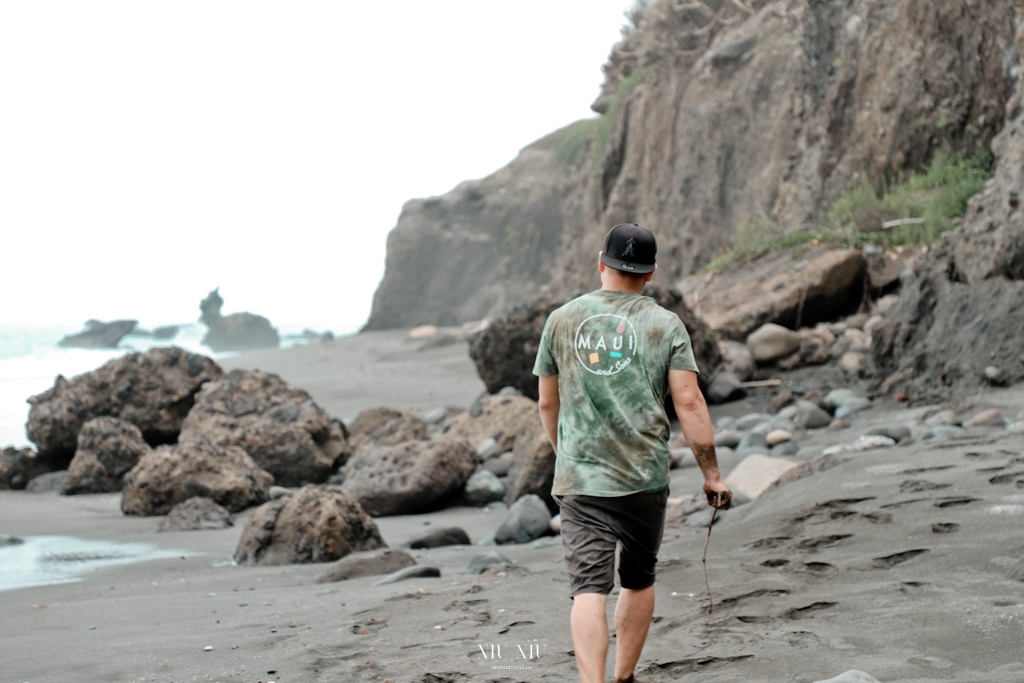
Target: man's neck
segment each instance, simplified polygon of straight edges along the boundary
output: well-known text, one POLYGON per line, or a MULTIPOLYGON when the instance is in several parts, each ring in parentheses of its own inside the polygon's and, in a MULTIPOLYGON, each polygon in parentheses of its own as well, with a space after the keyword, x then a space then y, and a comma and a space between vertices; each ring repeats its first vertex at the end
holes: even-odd
POLYGON ((643 290, 646 283, 644 280, 635 280, 628 278, 608 278, 602 282, 601 291, 625 291, 640 294, 643 290))

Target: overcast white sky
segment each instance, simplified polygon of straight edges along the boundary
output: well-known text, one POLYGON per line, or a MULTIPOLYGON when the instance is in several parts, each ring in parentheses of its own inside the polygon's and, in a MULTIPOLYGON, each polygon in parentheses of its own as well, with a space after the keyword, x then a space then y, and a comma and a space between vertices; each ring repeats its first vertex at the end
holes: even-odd
POLYGON ((87 319, 139 318, 146 326, 196 320, 200 298, 219 285, 228 311, 251 310, 275 322, 351 331, 364 322, 384 265, 385 239, 406 199, 442 194, 462 180, 485 176, 511 160, 522 146, 561 126, 588 115, 602 79, 600 68, 618 36, 630 0, 457 0, 369 2, 67 1, 0 2, 0 324, 78 324, 87 319))

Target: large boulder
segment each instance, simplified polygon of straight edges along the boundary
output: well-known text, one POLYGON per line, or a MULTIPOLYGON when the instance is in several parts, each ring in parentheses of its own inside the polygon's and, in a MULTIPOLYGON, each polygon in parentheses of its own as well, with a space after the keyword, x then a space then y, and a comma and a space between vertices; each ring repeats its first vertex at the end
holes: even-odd
POLYGON ((551 493, 554 475, 555 453, 537 412, 535 412, 522 426, 516 436, 512 463, 508 474, 505 503, 510 506, 525 495, 534 494, 541 498, 553 513, 558 509, 551 493))
POLYGON ((747 337, 746 344, 755 360, 762 363, 771 362, 778 360, 795 352, 800 348, 801 340, 797 333, 774 323, 766 323, 747 337))
POLYGON ((280 340, 278 332, 265 317, 246 312, 224 316, 220 313, 224 302, 217 287, 201 303, 201 322, 209 328, 201 343, 217 352, 238 351, 275 347, 279 346, 280 340))
POLYGON ((725 338, 741 341, 767 323, 793 328, 833 319, 842 314, 854 312, 864 293, 864 281, 867 271, 867 260, 860 250, 819 247, 811 250, 799 261, 799 271, 793 273, 793 257, 788 251, 770 252, 753 260, 735 263, 710 273, 690 278, 681 283, 687 302, 697 309, 714 331, 725 338))
POLYGON ((204 439, 223 446, 238 446, 247 452, 261 468, 271 473, 278 485, 292 487, 325 481, 341 462, 346 452, 346 438, 343 425, 329 415, 313 401, 307 392, 289 385, 276 375, 255 371, 236 370, 204 386, 195 399, 195 404, 184 421, 179 439, 183 443, 204 439))
POLYGON ((137 426, 146 442, 152 446, 176 442, 184 419, 193 404, 195 394, 203 384, 222 375, 222 369, 209 358, 172 347, 152 349, 144 353, 132 353, 110 361, 96 370, 68 379, 58 376, 52 389, 27 399, 31 406, 27 426, 28 438, 37 445, 40 457, 54 466, 66 467, 76 450, 78 433, 84 423, 96 417, 107 416, 118 417, 137 426))
POLYGON ((408 441, 428 440, 429 434, 427 426, 420 415, 414 411, 379 408, 366 411, 356 420, 360 431, 352 431, 349 443, 349 451, 354 454, 363 450, 395 445, 408 441), (370 418, 363 419, 363 414, 373 411, 373 417, 383 417, 393 413, 394 415, 382 423, 370 418), (372 431, 366 430, 372 426, 372 431))
POLYGON ((522 396, 500 394, 480 397, 471 407, 469 411, 459 414, 452 422, 449 428, 440 438, 445 441, 466 441, 475 447, 488 439, 494 439, 498 453, 508 452, 513 449, 516 436, 523 425, 538 414, 537 402, 522 396))
POLYGON ((372 550, 386 546, 375 523, 352 497, 331 488, 320 485, 307 485, 293 495, 280 498, 263 505, 253 512, 242 531, 235 557, 237 564, 276 565, 335 561, 353 552, 372 550))
POLYGON ((218 446, 205 440, 172 446, 162 446, 142 457, 126 477, 122 494, 121 509, 124 514, 146 516, 167 514, 175 505, 195 496, 208 497, 233 512, 263 503, 267 498, 269 489, 274 483, 273 476, 258 467, 251 457, 242 449, 234 446, 218 446))
POLYGON ((24 490, 31 480, 47 472, 51 469, 31 448, 23 448, 5 447, 0 452, 0 490, 24 490))
POLYGON ((111 349, 117 348, 122 338, 137 329, 138 320, 118 320, 107 323, 92 319, 85 323, 86 329, 81 332, 63 337, 57 344, 62 347, 111 349))
POLYGON ((437 509, 458 500, 467 481, 480 462, 477 452, 466 442, 457 440, 436 440, 432 441, 410 441, 398 445, 372 449, 362 449, 349 460, 344 469, 345 476, 342 491, 351 496, 370 514, 376 516, 420 513, 437 509))
POLYGON ((550 523, 552 516, 547 505, 537 495, 526 495, 521 498, 511 505, 505 519, 495 532, 494 541, 498 544, 525 543, 550 533, 550 523))
MULTIPOLYGON (((508 315, 490 320, 470 337, 470 354, 487 389, 492 394, 507 386, 513 387, 529 398, 538 399, 538 381, 532 371, 544 325, 551 312, 570 300, 565 298, 542 297, 532 302, 515 308, 508 315)), ((678 315, 689 333, 702 384, 723 360, 717 344, 717 337, 699 316, 694 314, 678 290, 648 285, 643 294, 656 300, 661 306, 678 315)))
POLYGON ((150 446, 143 440, 141 432, 135 425, 115 417, 99 417, 85 423, 79 433, 76 453, 69 466, 67 475, 63 483, 63 494, 68 495, 87 493, 117 492, 122 490, 124 475, 134 467, 142 457, 151 452, 150 446))

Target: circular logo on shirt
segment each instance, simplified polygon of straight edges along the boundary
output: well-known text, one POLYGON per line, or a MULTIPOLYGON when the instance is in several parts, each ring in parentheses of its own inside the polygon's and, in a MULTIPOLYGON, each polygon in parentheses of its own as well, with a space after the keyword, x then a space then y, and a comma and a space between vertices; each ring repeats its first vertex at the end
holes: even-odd
POLYGON ((624 317, 612 314, 599 314, 585 319, 576 330, 574 342, 576 357, 587 371, 597 375, 609 376, 616 374, 630 365, 637 351, 638 341, 633 325, 624 317))

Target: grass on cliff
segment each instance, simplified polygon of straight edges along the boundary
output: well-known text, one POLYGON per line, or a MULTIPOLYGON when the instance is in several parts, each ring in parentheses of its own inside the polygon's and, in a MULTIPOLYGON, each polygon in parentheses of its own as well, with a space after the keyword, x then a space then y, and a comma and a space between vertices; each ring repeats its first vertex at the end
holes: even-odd
MULTIPOLYGON (((781 236, 769 221, 748 222, 737 226, 731 250, 716 257, 702 268, 700 273, 706 273, 741 259, 754 257, 767 252, 827 242, 858 248, 872 243, 888 250, 900 245, 931 244, 954 226, 954 219, 962 216, 971 197, 982 190, 994 171, 992 156, 987 151, 981 150, 969 157, 939 149, 928 168, 889 188, 879 197, 865 179, 841 195, 828 213, 826 225, 781 236), (915 219, 921 221, 885 229, 882 223, 899 219, 915 219)), ((795 249, 794 257, 799 258, 804 249, 795 249)))
POLYGON ((600 119, 595 117, 574 122, 565 128, 564 133, 554 152, 553 161, 559 168, 568 169, 577 167, 581 159, 583 151, 587 143, 600 123, 600 119))
POLYGON ((596 172, 604 155, 612 130, 618 110, 622 102, 636 86, 640 84, 648 75, 649 69, 639 68, 634 70, 619 83, 612 97, 607 110, 597 121, 596 130, 591 159, 591 171, 596 172))

